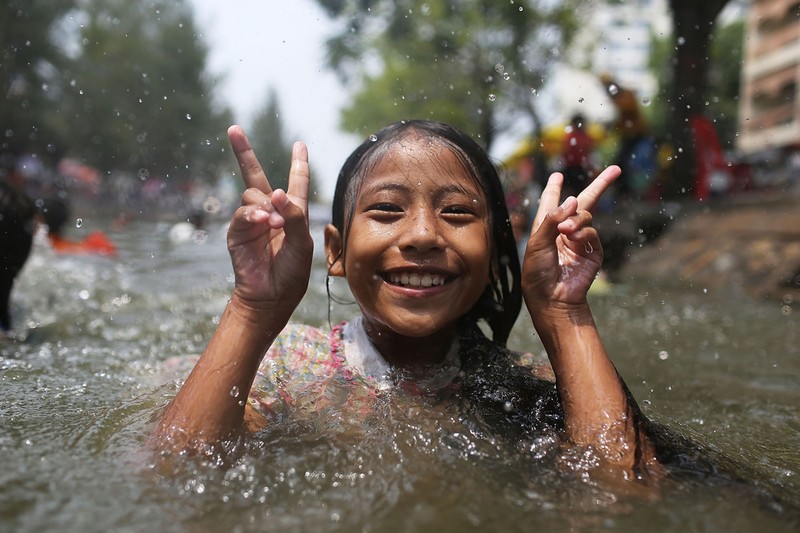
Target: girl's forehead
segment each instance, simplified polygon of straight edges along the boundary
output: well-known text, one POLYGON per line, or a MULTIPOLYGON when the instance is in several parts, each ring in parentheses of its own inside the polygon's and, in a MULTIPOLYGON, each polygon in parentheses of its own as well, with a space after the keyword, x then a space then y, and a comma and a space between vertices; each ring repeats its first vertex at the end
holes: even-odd
POLYGON ((415 136, 415 137, 400 139, 391 143, 375 162, 374 166, 365 174, 364 186, 377 185, 375 181, 390 180, 404 181, 408 180, 419 185, 440 185, 450 187, 457 185, 466 191, 471 191, 483 195, 483 188, 480 184, 466 157, 460 154, 451 146, 439 140, 415 136))

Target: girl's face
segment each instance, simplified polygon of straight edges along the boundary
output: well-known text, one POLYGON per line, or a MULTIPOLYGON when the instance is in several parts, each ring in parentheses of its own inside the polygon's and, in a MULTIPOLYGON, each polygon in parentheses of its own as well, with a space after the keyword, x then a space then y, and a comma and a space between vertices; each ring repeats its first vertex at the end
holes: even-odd
POLYGON ((468 312, 482 294, 489 280, 491 253, 488 206, 484 193, 468 174, 452 151, 440 143, 414 136, 395 142, 364 181, 357 198, 343 260, 339 255, 341 239, 334 227, 329 225, 326 246, 329 260, 340 257, 331 267, 331 274, 345 276, 368 324, 368 331, 421 338, 453 328, 461 317, 468 312))

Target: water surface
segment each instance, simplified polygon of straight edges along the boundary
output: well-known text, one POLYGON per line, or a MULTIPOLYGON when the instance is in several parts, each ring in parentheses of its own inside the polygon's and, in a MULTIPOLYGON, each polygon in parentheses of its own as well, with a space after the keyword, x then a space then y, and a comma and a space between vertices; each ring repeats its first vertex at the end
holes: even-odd
MULTIPOLYGON (((800 502, 800 383, 798 305, 792 302, 757 302, 732 291, 711 292, 699 287, 655 285, 632 280, 592 299, 597 321, 617 367, 648 416, 689 440, 701 456, 716 458, 704 467, 678 472, 663 482, 657 494, 633 495, 582 477, 589 455, 553 460, 553 442, 546 437, 513 443, 464 422, 456 403, 399 396, 376 400, 367 417, 330 409, 287 421, 241 444, 233 464, 221 466, 198 460, 175 460, 167 473, 146 450, 144 443, 160 410, 173 396, 186 373, 164 363, 203 352, 233 285, 222 226, 210 226, 207 235, 177 244, 168 239, 169 224, 139 220, 110 235, 120 248, 119 258, 57 257, 39 241, 17 285, 12 310, 22 342, 0 341, 0 529, 8 531, 74 530, 187 531, 288 531, 353 530, 376 531, 462 530, 631 531, 797 531, 800 502)), ((294 318, 320 326, 328 321, 323 269, 315 268, 307 296, 294 318)), ((523 315, 509 342, 514 348, 539 351, 540 343, 523 315)), ((353 306, 334 304, 333 322, 352 316, 353 306)), ((86 218, 79 231, 98 229, 86 218)), ((339 283, 333 290, 347 296, 339 283)))

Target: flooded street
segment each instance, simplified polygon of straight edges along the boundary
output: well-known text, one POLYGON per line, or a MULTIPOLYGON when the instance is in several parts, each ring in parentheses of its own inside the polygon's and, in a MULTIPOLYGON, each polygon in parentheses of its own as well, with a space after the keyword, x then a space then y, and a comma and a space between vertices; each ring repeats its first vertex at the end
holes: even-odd
MULTIPOLYGON (((119 248, 119 257, 57 256, 39 240, 13 292, 12 314, 20 341, 0 340, 0 531, 354 531, 535 531, 797 531, 800 514, 800 302, 752 301, 735 290, 650 286, 631 280, 591 297, 595 316, 611 357, 646 414, 715 459, 706 470, 693 468, 671 474, 654 494, 634 495, 587 480, 553 456, 545 439, 511 443, 464 423, 457 405, 404 398, 375 403, 368 417, 333 408, 283 423, 243 443, 233 465, 219 466, 196 460, 175 460, 168 473, 146 449, 146 439, 163 406, 173 397, 187 369, 179 360, 203 352, 234 284, 222 224, 209 225, 208 232, 177 244, 169 239, 170 224, 138 220, 109 235, 119 248)), ((317 261, 306 297, 294 320, 325 326, 328 306, 318 228, 314 229, 317 261)), ((512 348, 537 352, 543 349, 523 312, 509 342, 512 348)), ((356 306, 333 303, 333 322, 352 317, 356 306)), ((106 228, 94 220, 85 220, 80 232, 106 228)))

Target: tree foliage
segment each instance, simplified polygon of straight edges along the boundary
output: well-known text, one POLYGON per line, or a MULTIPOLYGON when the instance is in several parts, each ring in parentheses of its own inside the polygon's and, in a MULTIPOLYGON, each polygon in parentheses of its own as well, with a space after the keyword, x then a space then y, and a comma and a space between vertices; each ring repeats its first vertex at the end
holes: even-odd
POLYGON ((474 135, 488 148, 498 132, 505 130, 522 114, 528 117, 534 129, 540 128, 534 97, 546 81, 549 70, 571 38, 576 25, 576 1, 556 2, 531 0, 497 1, 489 0, 317 0, 330 16, 342 23, 341 31, 328 41, 328 62, 339 75, 355 87, 350 104, 341 112, 344 129, 363 135, 393 121, 404 118, 429 118, 447 121, 474 135))
MULTIPOLYGON (((737 131, 737 119, 744 36, 744 21, 738 20, 724 26, 715 26, 714 31, 710 38, 710 53, 708 69, 708 93, 702 105, 703 113, 714 123, 723 148, 733 148, 737 131)), ((653 128, 659 136, 667 137, 670 133, 673 114, 669 102, 675 91, 674 86, 677 73, 674 67, 674 53, 676 46, 674 38, 670 36, 662 39, 655 39, 650 59, 650 67, 660 83, 659 90, 660 97, 654 100, 650 109, 653 128)))
POLYGON ((4 132, 0 151, 14 155, 25 151, 52 156, 53 160, 68 155, 105 171, 119 170, 163 177, 215 179, 219 165, 230 161, 223 149, 225 127, 230 121, 230 111, 216 105, 213 98, 214 80, 205 73, 207 51, 196 30, 190 5, 170 0, 148 0, 140 3, 121 0, 12 0, 0 6, 0 77, 4 98, 0 111, 4 132))
POLYGON ((0 123, 2 127, 0 141, 0 154, 9 157, 32 150, 55 158, 62 149, 58 132, 57 107, 61 90, 62 81, 59 75, 64 65, 65 56, 57 38, 57 30, 64 14, 73 7, 72 0, 8 0, 0 4, 0 95, 0 123))
POLYGON ((199 39, 189 7, 179 2, 152 0, 145 2, 128 2, 124 0, 84 0, 81 14, 85 19, 80 36, 80 51, 71 68, 67 114, 74 151, 86 162, 105 170, 118 169, 133 170, 152 175, 180 177, 215 176, 217 165, 222 161, 223 153, 225 125, 229 122, 227 110, 218 111, 213 104, 213 80, 205 74, 207 50, 199 39))

